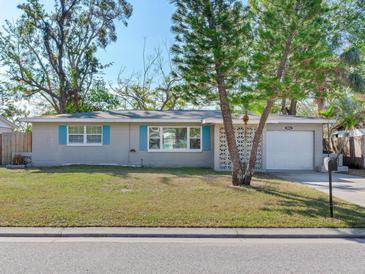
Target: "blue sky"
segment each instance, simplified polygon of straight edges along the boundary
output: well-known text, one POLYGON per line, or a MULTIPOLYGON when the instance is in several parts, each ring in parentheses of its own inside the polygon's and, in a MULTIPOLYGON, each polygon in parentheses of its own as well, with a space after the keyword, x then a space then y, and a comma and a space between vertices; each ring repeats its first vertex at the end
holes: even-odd
MULTIPOLYGON (((147 50, 151 52, 158 47, 164 48, 167 44, 169 46, 173 41, 173 36, 170 31, 171 23, 171 16, 175 8, 170 4, 168 0, 129 0, 135 9, 130 20, 127 28, 119 24, 118 29, 118 40, 116 43, 109 45, 105 51, 103 50, 98 53, 103 63, 108 63, 113 62, 112 66, 106 69, 104 79, 114 83, 121 68, 124 67, 124 74, 128 75, 134 72, 140 71, 142 66, 142 53, 144 40, 146 38, 147 50)), ((20 13, 16 6, 25 1, 21 0, 0 0, 0 20, 2 25, 5 19, 12 20, 16 20, 20 13)), ((55 0, 41 0, 41 2, 47 5, 51 5, 55 0)))

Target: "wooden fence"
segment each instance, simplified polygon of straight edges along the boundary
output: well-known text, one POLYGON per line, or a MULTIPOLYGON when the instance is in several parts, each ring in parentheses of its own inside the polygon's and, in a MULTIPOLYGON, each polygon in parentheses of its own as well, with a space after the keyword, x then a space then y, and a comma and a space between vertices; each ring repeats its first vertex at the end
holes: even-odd
POLYGON ((355 168, 363 168, 364 166, 363 152, 364 150, 364 140, 363 136, 357 136, 355 137, 350 137, 349 136, 348 141, 344 147, 344 152, 343 150, 344 158, 344 164, 350 167, 355 168))
POLYGON ((343 160, 344 165, 353 168, 361 168, 365 167, 365 161, 364 157, 365 149, 365 145, 364 147, 365 141, 364 136, 357 136, 353 137, 350 137, 345 139, 341 138, 332 138, 332 143, 336 153, 342 148, 343 160))
POLYGON ((3 165, 10 164, 13 158, 16 154, 20 154, 29 153, 32 151, 32 133, 24 133, 14 132, 12 133, 2 133, 0 136, 0 163, 3 165))

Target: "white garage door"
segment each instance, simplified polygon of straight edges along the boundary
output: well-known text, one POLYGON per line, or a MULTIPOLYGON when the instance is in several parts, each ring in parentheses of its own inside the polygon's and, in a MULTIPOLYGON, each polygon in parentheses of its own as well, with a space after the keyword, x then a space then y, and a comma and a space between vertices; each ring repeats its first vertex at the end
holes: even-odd
POLYGON ((314 135, 313 131, 268 131, 266 137, 266 169, 295 170, 313 170, 314 152, 314 135))

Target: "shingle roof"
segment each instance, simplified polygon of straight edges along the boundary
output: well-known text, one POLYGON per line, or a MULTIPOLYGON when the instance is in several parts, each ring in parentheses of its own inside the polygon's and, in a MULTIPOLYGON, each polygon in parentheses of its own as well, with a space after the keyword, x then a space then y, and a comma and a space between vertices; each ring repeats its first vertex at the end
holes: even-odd
MULTIPOLYGON (((116 111, 94 112, 67 114, 34 117, 23 120, 29 122, 96 122, 191 122, 214 123, 222 123, 222 115, 220 110, 182 110, 160 111, 149 111, 128 110, 124 111, 116 111)), ((288 116, 284 115, 270 115, 268 121, 269 122, 278 122, 278 121, 290 123, 326 123, 327 120, 315 117, 288 116)), ((251 114, 249 116, 249 123, 258 123, 259 119, 259 116, 251 114)), ((237 123, 242 123, 242 115, 234 115, 233 120, 237 123)))
POLYGON ((90 118, 99 119, 196 119, 217 118, 221 118, 221 112, 214 110, 183 110, 161 111, 148 111, 130 110, 125 111, 121 111, 89 112, 84 113, 64 114, 49 116, 40 116, 43 118, 66 118, 70 119, 75 118, 81 118, 86 119, 90 118))

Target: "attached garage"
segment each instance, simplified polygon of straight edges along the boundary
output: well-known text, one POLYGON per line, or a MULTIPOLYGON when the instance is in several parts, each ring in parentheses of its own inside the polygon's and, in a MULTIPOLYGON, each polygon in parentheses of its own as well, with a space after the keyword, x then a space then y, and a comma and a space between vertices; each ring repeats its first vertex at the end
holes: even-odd
MULTIPOLYGON (((309 117, 270 115, 263 132, 262 139, 258 148, 256 163, 256 170, 265 171, 306 170, 321 170, 323 162, 323 126, 335 122, 319 118, 309 117)), ((247 127, 243 125, 242 118, 233 120, 235 130, 237 147, 243 163, 247 163, 251 148, 254 135, 259 121, 259 117, 251 114, 247 127)), ((215 125, 215 138, 214 143, 215 147, 214 162, 214 168, 217 170, 231 170, 231 163, 223 124, 217 120, 206 120, 215 125)))
POLYGON ((314 170, 314 131, 267 131, 266 136, 266 169, 271 170, 314 170))

